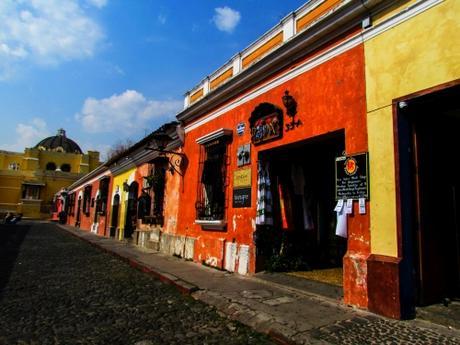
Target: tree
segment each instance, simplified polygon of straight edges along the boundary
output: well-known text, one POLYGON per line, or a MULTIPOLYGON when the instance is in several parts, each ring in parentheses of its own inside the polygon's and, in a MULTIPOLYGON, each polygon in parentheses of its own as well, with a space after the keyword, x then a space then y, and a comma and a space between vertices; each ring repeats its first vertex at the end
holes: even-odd
POLYGON ((129 139, 121 140, 120 139, 112 145, 107 152, 106 157, 107 155, 107 161, 108 161, 114 157, 122 154, 128 150, 134 144, 132 140, 129 139))

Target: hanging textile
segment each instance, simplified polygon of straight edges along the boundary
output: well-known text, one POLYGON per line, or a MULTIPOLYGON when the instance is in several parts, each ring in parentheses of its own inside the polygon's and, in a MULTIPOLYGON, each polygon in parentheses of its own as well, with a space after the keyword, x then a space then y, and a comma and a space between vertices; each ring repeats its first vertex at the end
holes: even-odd
POLYGON ((280 204, 281 228, 286 231, 294 230, 293 221, 292 197, 286 184, 279 182, 278 184, 279 202, 280 204))
POLYGON ((311 211, 311 204, 312 202, 310 193, 306 187, 304 170, 302 166, 297 164, 292 164, 291 169, 291 178, 293 186, 294 194, 301 196, 304 230, 314 230, 314 223, 311 211))
POLYGON ((257 206, 256 225, 273 225, 272 206, 272 196, 270 188, 271 187, 271 183, 268 171, 268 162, 264 164, 261 160, 258 164, 257 196, 257 206))

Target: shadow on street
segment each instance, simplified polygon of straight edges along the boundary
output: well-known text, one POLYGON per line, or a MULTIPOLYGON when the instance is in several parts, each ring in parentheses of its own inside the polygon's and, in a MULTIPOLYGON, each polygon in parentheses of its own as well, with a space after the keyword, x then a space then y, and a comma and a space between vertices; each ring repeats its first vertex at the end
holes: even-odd
POLYGON ((21 245, 31 226, 24 224, 18 224, 12 225, 0 224, 0 301, 3 297, 4 290, 9 280, 11 273, 16 262, 21 245))

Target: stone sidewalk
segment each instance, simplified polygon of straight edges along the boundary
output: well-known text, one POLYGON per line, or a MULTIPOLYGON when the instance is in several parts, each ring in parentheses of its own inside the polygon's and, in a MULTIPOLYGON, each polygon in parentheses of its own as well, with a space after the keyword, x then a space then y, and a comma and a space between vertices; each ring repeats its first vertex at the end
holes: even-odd
POLYGON ((135 246, 108 238, 98 236, 74 227, 59 225, 61 229, 85 241, 126 261, 132 266, 175 286, 181 291, 216 308, 219 312, 234 320, 240 321, 256 330, 270 335, 272 339, 281 344, 400 344, 404 343, 419 344, 460 344, 460 331, 436 325, 423 321, 399 321, 383 318, 367 312, 344 305, 338 300, 317 295, 307 291, 252 277, 239 275, 217 270, 156 252, 144 251, 135 246))

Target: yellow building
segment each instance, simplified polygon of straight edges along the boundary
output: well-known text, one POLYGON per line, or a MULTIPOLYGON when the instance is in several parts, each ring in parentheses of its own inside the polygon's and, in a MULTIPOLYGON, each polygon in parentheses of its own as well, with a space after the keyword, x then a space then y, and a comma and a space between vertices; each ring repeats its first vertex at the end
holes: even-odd
POLYGON ((78 144, 67 137, 64 129, 59 129, 57 135, 45 138, 32 148, 26 148, 24 153, 5 151, 0 151, 0 210, 2 214, 9 211, 17 213, 22 213, 24 217, 37 218, 49 218, 50 210, 55 193, 61 189, 67 187, 83 175, 95 169, 99 164, 99 152, 93 151, 84 154, 78 144))
POLYGON ((457 148, 460 125, 460 111, 458 100, 460 93, 460 46, 458 36, 460 29, 460 0, 408 0, 387 2, 387 8, 375 14, 364 32, 367 112, 371 184, 371 255, 368 260, 369 310, 392 317, 406 317, 414 314, 414 307, 439 302, 445 298, 460 298, 460 227, 458 222, 460 211, 460 185, 458 178, 457 148))

